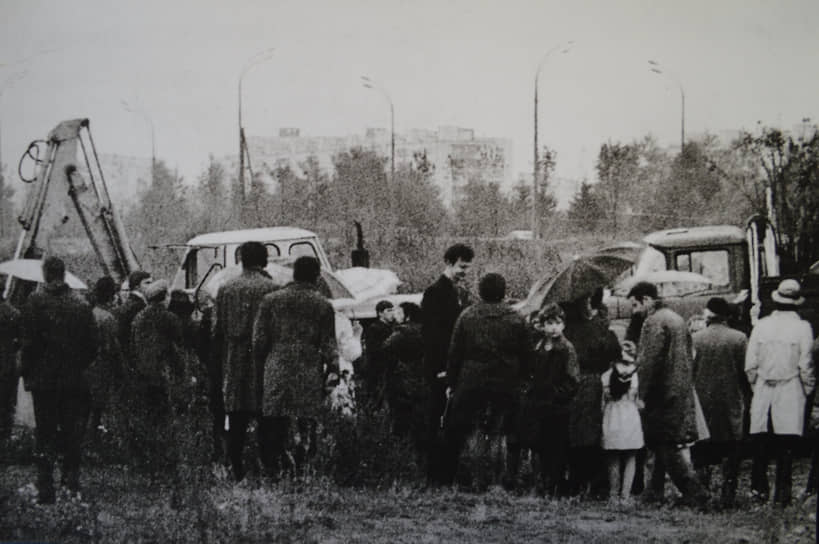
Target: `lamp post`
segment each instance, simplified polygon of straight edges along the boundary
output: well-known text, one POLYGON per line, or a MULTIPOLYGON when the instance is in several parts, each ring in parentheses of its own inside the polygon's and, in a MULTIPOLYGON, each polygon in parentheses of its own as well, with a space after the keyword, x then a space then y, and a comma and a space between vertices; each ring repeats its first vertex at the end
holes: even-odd
POLYGON ((572 40, 563 45, 558 45, 550 49, 544 54, 539 62, 535 73, 534 86, 534 120, 533 153, 534 157, 533 172, 532 211, 532 235, 534 239, 539 239, 539 221, 538 198, 540 170, 538 134, 538 111, 539 77, 541 71, 547 59, 554 53, 558 51, 562 54, 569 52, 574 43, 572 40))
POLYGON ((367 76, 361 76, 362 85, 366 88, 379 91, 384 96, 388 103, 390 108, 390 153, 391 169, 390 182, 393 183, 395 172, 395 142, 394 119, 394 107, 392 99, 386 90, 382 87, 373 82, 373 80, 367 76))
MULTIPOLYGON (((244 165, 245 155, 248 154, 242 119, 242 87, 243 79, 246 74, 251 68, 268 60, 271 58, 275 48, 268 48, 257 53, 250 58, 245 64, 240 73, 238 81, 238 116, 239 138, 239 169, 238 180, 240 192, 240 201, 243 203, 245 199, 244 165)), ((249 154, 248 156, 248 165, 249 163, 249 154)))
POLYGON ((121 105, 125 111, 139 115, 148 123, 151 131, 151 182, 153 186, 156 164, 155 128, 153 120, 147 112, 142 108, 134 106, 125 100, 121 100, 121 105))
POLYGON ((680 153, 683 153, 685 137, 685 96, 684 89, 680 81, 665 70, 663 70, 659 62, 652 60, 648 61, 650 71, 660 75, 665 75, 677 84, 680 92, 681 102, 681 128, 680 153))

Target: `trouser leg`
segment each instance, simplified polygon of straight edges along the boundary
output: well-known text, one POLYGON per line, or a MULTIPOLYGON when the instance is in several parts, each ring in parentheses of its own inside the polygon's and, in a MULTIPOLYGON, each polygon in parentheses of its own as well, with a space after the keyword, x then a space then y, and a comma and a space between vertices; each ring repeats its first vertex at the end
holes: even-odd
POLYGON ((635 475, 631 490, 632 494, 639 495, 645 490, 645 465, 647 453, 647 448, 642 448, 636 452, 635 475))
POLYGON ((722 471, 723 481, 721 495, 721 501, 724 507, 732 507, 735 502, 738 485, 738 481, 739 467, 741 459, 741 443, 737 441, 726 443, 724 452, 725 456, 722 465, 722 471))
POLYGON ((689 453, 687 448, 679 448, 675 445, 663 445, 661 448, 662 456, 670 477, 675 485, 683 495, 686 500, 702 504, 708 497, 706 490, 702 486, 690 461, 689 453))
MULTIPOLYGON (((283 463, 286 452, 290 422, 289 417, 277 416, 263 417, 260 426, 264 428, 263 435, 263 455, 266 459, 265 464, 270 476, 276 479, 280 478, 284 468, 283 463)), ((285 464, 290 467, 292 463, 289 462, 285 464)))
POLYGON ((769 496, 770 488, 767 474, 767 470, 771 452, 771 438, 768 433, 752 434, 752 439, 754 443, 754 454, 752 462, 751 483, 752 490, 758 493, 765 499, 769 496))
POLYGON ((653 448, 654 458, 654 464, 649 485, 651 494, 659 500, 663 498, 665 493, 666 465, 665 461, 661 452, 661 448, 653 448))
POLYGON ((790 505, 792 498, 792 470, 794 439, 790 436, 774 436, 776 463, 776 474, 774 502, 783 506, 790 505))
POLYGON ((58 448, 63 455, 62 474, 62 481, 71 491, 79 491, 79 476, 81 460, 83 436, 88 418, 89 400, 88 396, 83 394, 74 394, 72 395, 64 395, 61 400, 59 414, 58 448))
POLYGON ((49 503, 54 502, 55 496, 53 473, 57 452, 58 408, 56 397, 53 391, 44 392, 40 391, 32 391, 32 396, 36 428, 35 429, 35 454, 37 470, 37 478, 38 500, 42 503, 49 503))
POLYGON ((243 456, 245 439, 250 417, 250 414, 246 412, 233 412, 228 415, 229 428, 228 433, 228 453, 235 478, 238 482, 245 477, 245 471, 243 461, 243 456))
POLYGON ((427 407, 426 420, 425 452, 427 457, 426 475, 428 483, 435 484, 444 484, 450 478, 445 474, 447 470, 446 466, 447 462, 445 458, 447 451, 442 435, 441 426, 441 420, 446 404, 445 388, 440 383, 428 384, 430 394, 427 407))

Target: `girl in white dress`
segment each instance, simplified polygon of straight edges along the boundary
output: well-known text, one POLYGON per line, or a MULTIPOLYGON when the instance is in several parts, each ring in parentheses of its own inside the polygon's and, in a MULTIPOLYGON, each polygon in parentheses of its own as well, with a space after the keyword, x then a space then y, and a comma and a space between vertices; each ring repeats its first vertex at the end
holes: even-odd
POLYGON ((639 386, 636 367, 634 361, 636 347, 633 342, 625 341, 622 347, 621 360, 613 362, 612 367, 600 376, 603 386, 602 407, 603 412, 602 433, 602 444, 607 460, 611 501, 621 500, 627 503, 630 499, 630 492, 635 473, 636 451, 643 447, 644 442, 640 412, 642 404, 638 397, 639 386))

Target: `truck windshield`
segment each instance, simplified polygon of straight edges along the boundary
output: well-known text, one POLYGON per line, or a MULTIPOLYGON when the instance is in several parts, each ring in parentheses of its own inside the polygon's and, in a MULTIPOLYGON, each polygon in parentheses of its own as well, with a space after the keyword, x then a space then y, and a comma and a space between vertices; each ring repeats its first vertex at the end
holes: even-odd
POLYGON ((699 251, 694 251, 677 254, 675 258, 675 265, 677 270, 697 273, 709 278, 713 286, 726 286, 730 283, 729 270, 729 257, 728 250, 722 250, 699 251))

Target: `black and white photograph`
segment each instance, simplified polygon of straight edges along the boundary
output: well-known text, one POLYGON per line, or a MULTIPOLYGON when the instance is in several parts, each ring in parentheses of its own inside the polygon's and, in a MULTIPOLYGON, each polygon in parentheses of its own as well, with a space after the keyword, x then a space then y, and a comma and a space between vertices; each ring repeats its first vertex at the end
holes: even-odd
POLYGON ((819 543, 819 399, 816 394, 819 341, 819 3, 808 1, 525 0, 143 0, 4 0, 0 5, 0 354, 0 543, 555 542, 819 543))

